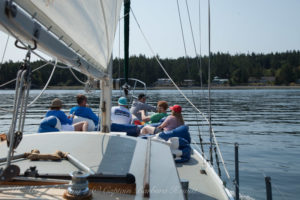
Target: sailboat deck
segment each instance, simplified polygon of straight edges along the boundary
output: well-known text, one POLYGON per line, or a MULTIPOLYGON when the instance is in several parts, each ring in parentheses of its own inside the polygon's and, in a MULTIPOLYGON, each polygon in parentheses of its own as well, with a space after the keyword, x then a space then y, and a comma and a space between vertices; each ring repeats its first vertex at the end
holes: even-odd
MULTIPOLYGON (((109 193, 115 198, 118 197, 122 199, 144 199, 143 194, 143 190, 145 167, 147 140, 119 135, 113 134, 85 133, 61 132, 59 133, 49 133, 25 135, 22 141, 16 150, 15 155, 31 151, 33 149, 37 149, 42 153, 53 153, 57 150, 68 152, 78 160, 97 173, 123 175, 129 173, 135 175, 136 185, 136 195, 116 194, 109 193)), ((151 141, 150 166, 150 199, 184 199, 179 179, 173 159, 170 150, 168 146, 159 142, 151 141)), ((32 161, 31 160, 15 160, 13 164, 20 166, 22 175, 30 166, 35 166, 39 174, 66 174, 79 170, 66 160, 60 161, 32 161)), ((48 195, 41 189, 35 188, 37 192, 26 194, 21 190, 0 192, 0 199, 2 194, 13 195, 20 195, 19 198, 26 197, 23 195, 32 195, 28 198, 41 198, 41 195, 48 195)), ((7 157, 7 147, 6 142, 0 142, 0 158, 7 157)), ((52 188, 46 191, 54 191, 48 194, 50 199, 52 195, 59 195, 66 189, 58 189, 52 188)), ((106 196, 105 192, 97 191, 94 195, 106 196)), ((1 163, 0 167, 5 167, 5 163, 1 163)))
POLYGON ((217 176, 210 164, 195 150, 194 150, 192 155, 190 161, 186 163, 177 163, 176 165, 177 169, 180 179, 184 179, 189 181, 188 198, 190 200, 196 199, 207 200, 226 199, 230 199, 231 195, 227 193, 227 189, 223 185, 221 181, 217 176))

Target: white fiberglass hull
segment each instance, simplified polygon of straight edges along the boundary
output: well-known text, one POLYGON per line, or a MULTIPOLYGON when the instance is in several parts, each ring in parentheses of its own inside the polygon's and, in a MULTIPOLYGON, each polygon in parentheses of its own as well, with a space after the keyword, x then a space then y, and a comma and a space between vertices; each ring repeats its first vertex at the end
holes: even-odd
MULTIPOLYGON (((56 132, 54 133, 33 134, 25 135, 20 145, 16 150, 15 155, 29 152, 33 149, 37 149, 42 153, 53 153, 58 150, 69 153, 96 173, 113 174, 120 175, 129 173, 135 176, 135 194, 127 194, 117 192, 93 190, 93 199, 114 199, 118 198, 123 199, 144 199, 145 164, 147 157, 147 140, 139 138, 125 136, 121 133, 104 134, 93 132, 56 132)), ((175 165, 169 146, 163 143, 151 140, 150 159, 149 187, 150 199, 184 199, 184 195, 181 186, 180 179, 187 179, 189 182, 189 199, 230 199, 226 193, 226 189, 219 178, 210 166, 198 153, 194 153, 190 162, 182 164, 175 165), (204 166, 207 174, 203 177, 199 172, 204 166)), ((25 189, 16 187, 10 184, 11 190, 4 190, 0 189, 0 199, 23 198, 42 199, 64 198, 62 196, 66 189, 62 187, 51 187, 43 188, 36 186, 25 189)), ((79 169, 66 160, 58 161, 31 161, 27 159, 14 160, 12 164, 19 166, 21 171, 21 176, 30 167, 35 166, 39 174, 68 174, 79 169)), ((6 142, 0 142, 0 158, 7 157, 7 147, 6 142)), ((5 167, 5 163, 1 163, 0 167, 5 167)))

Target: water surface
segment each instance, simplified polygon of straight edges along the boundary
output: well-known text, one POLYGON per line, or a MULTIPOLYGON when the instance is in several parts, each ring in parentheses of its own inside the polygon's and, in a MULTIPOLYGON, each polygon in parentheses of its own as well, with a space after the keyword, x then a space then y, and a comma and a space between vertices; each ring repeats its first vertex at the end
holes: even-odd
MULTIPOLYGON (((232 180, 234 179, 234 143, 239 142, 240 168, 240 193, 244 196, 243 199, 266 199, 264 176, 271 176, 272 180, 273 199, 298 199, 300 195, 300 105, 300 89, 286 90, 251 90, 212 90, 212 124, 224 158, 231 177, 229 181, 225 176, 224 170, 221 177, 226 181, 229 188, 233 190, 232 180)), ((183 108, 183 113, 185 121, 190 127, 191 134, 195 142, 199 142, 198 135, 198 129, 207 144, 209 140, 208 127, 204 126, 206 123, 192 106, 175 90, 153 90, 148 92, 148 103, 155 105, 158 100, 166 100, 171 104, 180 104, 183 108)), ((60 98, 64 102, 64 106, 63 110, 67 112, 71 107, 76 105, 76 94, 85 92, 78 90, 48 90, 28 111, 25 129, 25 134, 33 133, 37 131, 39 123, 45 114, 52 99, 56 97, 60 98)), ((184 92, 191 100, 203 113, 207 114, 207 91, 197 91, 185 90, 184 92)), ((0 108, 11 110, 14 96, 14 91, 6 90, 0 90, 0 108)), ((0 109, 0 132, 7 132, 11 121, 11 114, 0 109)), ((95 91, 87 95, 89 100, 88 104, 95 112, 99 112, 99 99, 100 95, 99 91, 95 91)), ((115 105, 120 94, 119 91, 113 91, 113 102, 115 105)), ((30 101, 39 94, 40 90, 32 90, 30 94, 30 101)), ((208 145, 204 145, 205 153, 208 153, 208 145)))

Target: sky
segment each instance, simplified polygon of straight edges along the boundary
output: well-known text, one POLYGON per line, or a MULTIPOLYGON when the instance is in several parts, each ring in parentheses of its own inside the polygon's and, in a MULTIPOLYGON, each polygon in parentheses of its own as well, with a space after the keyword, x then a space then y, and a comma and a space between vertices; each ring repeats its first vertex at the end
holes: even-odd
MULTIPOLYGON (((300 0, 211 0, 211 51, 234 54, 247 53, 260 53, 283 52, 293 50, 300 50, 300 0)), ((150 43, 155 53, 162 58, 175 58, 186 55, 185 54, 177 7, 177 0, 131 0, 131 6, 140 26, 150 43)), ((197 54, 207 55, 208 51, 208 0, 187 0, 190 13, 197 54), (200 13, 201 23, 199 23, 199 1, 200 3, 200 13)), ((137 55, 142 54, 151 57, 153 56, 141 34, 139 29, 132 15, 130 16, 130 55, 137 55)), ((188 19, 186 4, 186 0, 178 0, 182 19, 188 56, 194 57, 196 54, 188 19)), ((11 60, 15 61, 23 59, 25 55, 24 51, 16 49, 13 44, 13 39, 11 38, 3 61, 11 60)), ((120 21, 121 32, 117 29, 115 37, 115 41, 113 53, 115 57, 123 57, 123 20, 120 21), (119 32, 121 36, 119 41, 119 32)), ((2 57, 7 37, 4 33, 0 33, 0 63, 2 57)), ((123 9, 120 15, 123 16, 123 9)))

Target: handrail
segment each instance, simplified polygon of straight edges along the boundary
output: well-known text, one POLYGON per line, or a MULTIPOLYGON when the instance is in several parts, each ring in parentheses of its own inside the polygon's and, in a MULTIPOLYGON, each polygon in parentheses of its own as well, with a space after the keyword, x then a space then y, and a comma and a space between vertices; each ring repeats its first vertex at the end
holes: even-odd
MULTIPOLYGON (((147 92, 147 88, 146 83, 138 79, 134 78, 128 78, 128 82, 133 81, 134 83, 133 89, 129 90, 131 92, 130 103, 131 103, 133 99, 134 98, 132 97, 137 98, 135 95, 135 91, 138 83, 142 85, 144 89, 144 94, 148 93, 147 92)), ((122 88, 121 86, 123 85, 122 80, 125 84, 125 80, 127 79, 123 78, 120 78, 116 79, 113 80, 117 80, 119 83, 120 94, 122 97, 122 88)))

